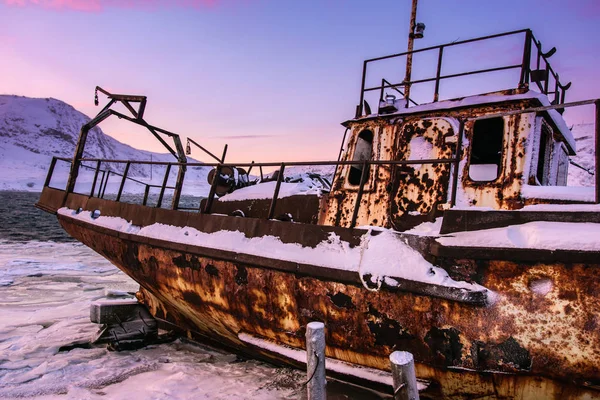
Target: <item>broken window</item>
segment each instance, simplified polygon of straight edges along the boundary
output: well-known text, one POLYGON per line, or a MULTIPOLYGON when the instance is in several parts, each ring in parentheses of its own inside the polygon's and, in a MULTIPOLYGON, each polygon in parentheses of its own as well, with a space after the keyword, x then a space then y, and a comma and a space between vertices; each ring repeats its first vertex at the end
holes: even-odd
POLYGON ((478 120, 474 123, 471 147, 469 174, 470 179, 474 181, 493 181, 497 179, 500 173, 501 167, 504 130, 504 121, 502 117, 478 120))
POLYGON ((543 124, 540 137, 540 145, 538 154, 538 158, 536 176, 538 184, 543 185, 549 185, 549 174, 552 150, 552 139, 549 131, 547 127, 543 124))
MULTIPOLYGON (((363 130, 358 136, 354 151, 354 153, 352 161, 365 161, 371 159, 373 143, 373 133, 369 130, 363 130)), ((348 177, 348 182, 353 185, 359 185, 361 180, 363 165, 360 164, 356 165, 351 165, 348 177)))

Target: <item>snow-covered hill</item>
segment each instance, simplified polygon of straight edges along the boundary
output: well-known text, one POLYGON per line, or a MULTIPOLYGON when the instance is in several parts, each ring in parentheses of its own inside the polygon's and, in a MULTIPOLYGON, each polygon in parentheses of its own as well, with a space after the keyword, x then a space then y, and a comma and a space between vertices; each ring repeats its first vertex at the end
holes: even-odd
MULTIPOLYGON (((72 158, 80 129, 90 118, 64 102, 51 98, 42 99, 0 94, 0 190, 21 190, 40 191, 43 185, 48 167, 52 156, 72 158)), ((104 134, 98 126, 89 132, 84 154, 84 157, 94 158, 130 160, 177 161, 170 153, 160 154, 136 149, 104 134)), ((164 175, 164 167, 154 166, 151 171, 150 166, 132 165, 128 175, 149 183, 151 174, 153 183, 161 183, 164 175)), ((205 186, 208 168, 190 168, 186 178, 186 187, 188 182, 197 187, 205 186)), ((58 162, 52 185, 56 187, 64 187, 68 174, 68 165, 63 162, 58 162)), ((82 169, 80 175, 82 184, 89 183, 93 175, 91 170, 82 169)), ((144 190, 143 185, 128 184, 126 190, 135 192, 144 190)), ((122 172, 124 165, 112 164, 108 166, 112 171, 122 172)), ((119 186, 116 175, 109 183, 109 187, 119 186)), ((175 178, 176 170, 174 167, 170 175, 170 184, 175 178)))

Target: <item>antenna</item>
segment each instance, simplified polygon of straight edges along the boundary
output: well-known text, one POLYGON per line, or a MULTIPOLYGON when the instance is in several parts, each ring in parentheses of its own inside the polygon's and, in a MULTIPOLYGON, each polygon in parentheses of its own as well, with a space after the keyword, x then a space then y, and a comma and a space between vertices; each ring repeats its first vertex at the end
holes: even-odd
POLYGON ((418 0, 413 0, 412 5, 409 33, 408 39, 406 73, 404 81, 405 85, 405 89, 404 93, 406 101, 406 107, 408 107, 409 100, 410 96, 411 79, 412 67, 412 60, 413 56, 412 54, 414 42, 414 38, 423 38, 423 34, 425 29, 425 23, 416 23, 416 19, 418 0))

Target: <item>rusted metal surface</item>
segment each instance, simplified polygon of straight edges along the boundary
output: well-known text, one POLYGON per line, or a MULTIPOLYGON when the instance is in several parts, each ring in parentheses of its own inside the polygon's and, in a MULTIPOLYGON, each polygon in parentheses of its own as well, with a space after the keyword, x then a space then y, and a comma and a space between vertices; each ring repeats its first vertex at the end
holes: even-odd
MULTIPOLYGON (((318 217, 321 199, 318 195, 294 195, 287 197, 279 198, 277 202, 273 215, 276 217, 287 213, 291 214, 294 222, 298 222, 315 224, 318 217)), ((264 218, 268 217, 271 200, 267 199, 254 199, 234 201, 220 201, 215 198, 212 208, 212 212, 220 214, 231 215, 237 210, 241 210, 247 218, 264 218)), ((203 199, 200 206, 202 210, 207 199, 203 199)))
MULTIPOLYGON (((530 184, 537 167, 535 144, 539 145, 539 131, 542 125, 549 131, 554 145, 565 140, 552 122, 547 122, 545 114, 538 115, 534 112, 522 113, 523 109, 539 106, 538 99, 524 99, 499 103, 395 116, 382 116, 351 121, 345 123, 351 130, 348 147, 341 161, 352 160, 360 132, 368 129, 374 133, 372 160, 400 160, 415 159, 411 152, 420 153, 418 158, 443 159, 459 158, 458 172, 454 178, 456 167, 446 163, 414 165, 372 165, 357 213, 357 226, 371 225, 404 230, 436 216, 440 208, 448 207, 454 189, 452 184, 456 183, 456 204, 460 206, 477 206, 508 210, 519 209, 528 204, 546 203, 551 200, 533 199, 524 199, 521 195, 523 184, 530 184), (492 181, 475 181, 469 176, 474 126, 477 119, 484 119, 500 113, 508 113, 501 117, 505 124, 498 177, 492 181), (521 114, 510 114, 516 110, 521 110, 521 114)), ((339 226, 350 226, 359 187, 348 182, 350 166, 344 164, 337 172, 327 205, 322 211, 318 223, 339 226)), ((519 94, 519 91, 503 91, 501 95, 519 94)))
POLYGON ((596 212, 574 211, 488 211, 474 210, 458 210, 452 209, 444 212, 440 234, 444 234, 465 231, 472 231, 497 228, 537 221, 572 222, 579 222, 600 223, 600 213, 596 212))
POLYGON ((237 333, 244 332, 298 348, 304 348, 304 328, 309 321, 319 320, 327 324, 327 356, 370 367, 388 369, 388 354, 395 350, 407 350, 415 355, 418 377, 436 381, 434 398, 472 398, 479 395, 494 398, 552 398, 557 399, 600 398, 600 393, 591 387, 600 385, 597 367, 600 362, 600 334, 598 317, 600 273, 599 265, 516 263, 504 261, 446 260, 447 269, 455 279, 474 280, 499 294, 498 301, 492 306, 481 308, 446 300, 400 292, 368 291, 362 286, 321 279, 198 255, 172 246, 158 246, 103 233, 61 217, 61 223, 68 233, 110 260, 143 286, 140 297, 156 316, 206 336, 219 339, 224 345, 252 353, 257 351, 238 340, 237 333))

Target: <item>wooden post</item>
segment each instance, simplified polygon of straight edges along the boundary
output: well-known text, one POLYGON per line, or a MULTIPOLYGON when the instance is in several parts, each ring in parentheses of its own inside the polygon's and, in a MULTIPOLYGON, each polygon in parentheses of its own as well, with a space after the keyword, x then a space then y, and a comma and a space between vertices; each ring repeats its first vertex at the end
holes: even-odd
POLYGON ((419 396, 414 365, 414 359, 412 353, 401 351, 395 351, 389 356, 391 364, 394 393, 394 400, 419 400, 419 396))
POLYGON ((326 372, 325 363, 325 325, 321 322, 312 322, 307 325, 306 336, 307 362, 307 396, 308 400, 326 400, 326 372))

